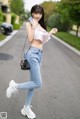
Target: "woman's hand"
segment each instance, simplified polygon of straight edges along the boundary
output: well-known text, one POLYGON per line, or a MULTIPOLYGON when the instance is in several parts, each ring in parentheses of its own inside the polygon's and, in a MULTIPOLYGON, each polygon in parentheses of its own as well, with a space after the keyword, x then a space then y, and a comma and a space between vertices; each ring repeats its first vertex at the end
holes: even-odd
POLYGON ((50 32, 48 33, 52 34, 56 34, 54 33, 58 32, 58 29, 56 28, 52 28, 50 32))
POLYGON ((35 29, 38 24, 38 20, 37 22, 34 18, 31 22, 33 30, 34 29, 35 29))

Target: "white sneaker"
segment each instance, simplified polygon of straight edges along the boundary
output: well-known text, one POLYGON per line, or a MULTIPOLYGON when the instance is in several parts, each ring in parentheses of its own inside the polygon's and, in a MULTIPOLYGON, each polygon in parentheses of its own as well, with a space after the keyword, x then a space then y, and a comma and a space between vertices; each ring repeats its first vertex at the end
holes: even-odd
POLYGON ((26 108, 25 104, 22 110, 21 109, 21 114, 28 117, 29 119, 33 119, 37 117, 36 116, 34 112, 32 111, 30 106, 27 106, 26 108))
POLYGON ((16 84, 14 80, 11 80, 9 84, 9 86, 6 91, 6 94, 7 98, 10 98, 12 94, 13 94, 17 91, 16 84))

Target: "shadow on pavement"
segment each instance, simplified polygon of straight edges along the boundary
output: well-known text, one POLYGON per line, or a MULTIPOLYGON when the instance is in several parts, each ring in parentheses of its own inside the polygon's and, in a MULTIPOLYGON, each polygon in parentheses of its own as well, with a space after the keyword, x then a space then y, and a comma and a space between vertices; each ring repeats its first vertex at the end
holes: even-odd
POLYGON ((0 53, 0 60, 12 60, 13 58, 13 56, 8 54, 2 53, 0 53))

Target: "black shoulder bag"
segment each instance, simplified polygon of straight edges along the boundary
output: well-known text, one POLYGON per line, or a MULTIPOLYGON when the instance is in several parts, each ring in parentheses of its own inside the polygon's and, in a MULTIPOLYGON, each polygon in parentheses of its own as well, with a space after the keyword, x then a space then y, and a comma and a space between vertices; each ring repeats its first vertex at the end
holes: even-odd
POLYGON ((25 40, 22 52, 20 65, 22 71, 23 70, 29 70, 30 69, 30 65, 28 61, 26 61, 28 60, 24 58, 23 55, 26 42, 26 40, 25 40))

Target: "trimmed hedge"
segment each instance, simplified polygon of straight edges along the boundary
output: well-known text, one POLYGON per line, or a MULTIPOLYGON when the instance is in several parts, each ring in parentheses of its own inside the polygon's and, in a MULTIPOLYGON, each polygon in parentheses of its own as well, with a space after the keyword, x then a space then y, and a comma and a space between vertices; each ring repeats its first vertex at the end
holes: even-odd
POLYGON ((16 30, 20 29, 20 26, 22 25, 14 23, 13 25, 13 29, 16 30))

